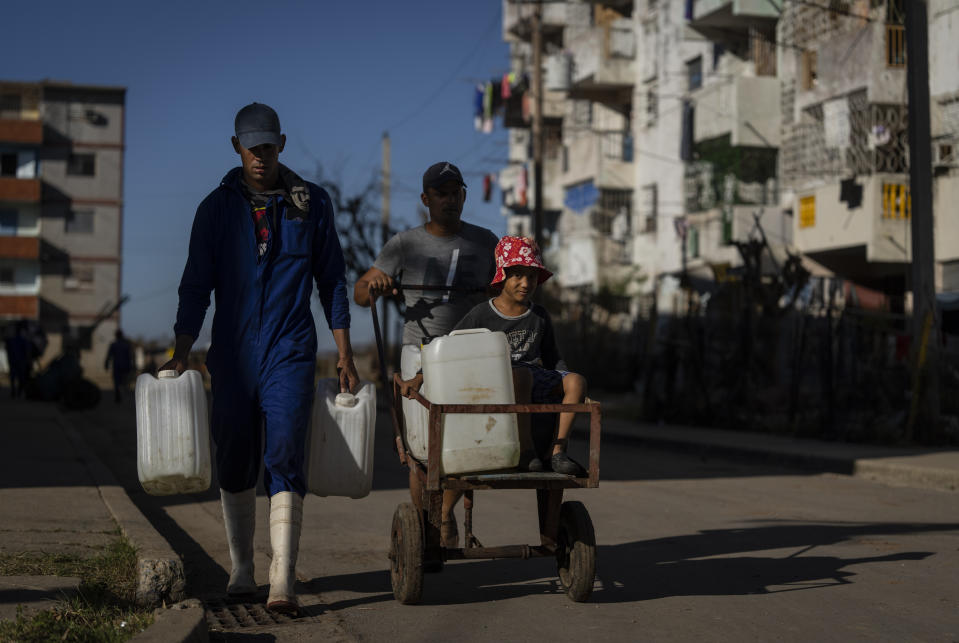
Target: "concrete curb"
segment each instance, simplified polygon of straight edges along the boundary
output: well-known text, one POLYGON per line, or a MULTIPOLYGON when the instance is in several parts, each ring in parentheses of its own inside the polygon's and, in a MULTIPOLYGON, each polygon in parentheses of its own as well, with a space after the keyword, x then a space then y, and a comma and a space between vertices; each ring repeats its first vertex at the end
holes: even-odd
POLYGON ((209 643, 209 635, 204 608, 198 599, 191 599, 174 605, 167 609, 157 610, 155 622, 147 629, 134 637, 130 640, 137 643, 168 643, 172 642, 189 643, 209 643))
POLYGON ((629 439, 669 449, 755 461, 820 472, 827 472, 858 477, 886 484, 954 492, 959 490, 959 468, 941 466, 945 456, 959 463, 959 452, 940 452, 918 449, 896 449, 835 443, 716 429, 693 428, 678 426, 657 427, 644 425, 616 418, 603 419, 603 436, 613 439, 629 439), (869 457, 858 457, 857 452, 867 452, 869 457))
POLYGON ((184 598, 185 586, 185 575, 182 560, 139 510, 113 475, 86 443, 81 435, 63 415, 58 412, 57 421, 88 469, 106 506, 120 527, 124 535, 137 550, 138 560, 136 599, 141 606, 152 607, 179 602, 184 598))

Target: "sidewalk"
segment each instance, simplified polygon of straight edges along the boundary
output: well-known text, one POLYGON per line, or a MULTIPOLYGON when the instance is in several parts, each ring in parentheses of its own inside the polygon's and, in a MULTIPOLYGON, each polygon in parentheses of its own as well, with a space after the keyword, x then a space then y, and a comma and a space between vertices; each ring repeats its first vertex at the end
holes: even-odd
POLYGON ((892 447, 813 440, 750 432, 741 432, 710 428, 698 428, 675 425, 657 425, 633 422, 613 417, 603 417, 604 445, 615 439, 639 440, 649 445, 735 458, 741 458, 821 472, 829 472, 860 477, 886 484, 917 487, 945 491, 959 491, 959 449, 944 447, 892 447))
MULTIPOLYGON (((183 598, 183 573, 181 560, 134 505, 112 474, 89 448, 56 404, 11 399, 7 389, 0 389, 0 414, 4 447, 0 452, 0 544, 0 554, 43 553, 91 556, 115 540, 118 526, 138 551, 137 601, 148 607, 177 602, 183 598)), ((0 576, 0 619, 15 619, 18 605, 34 610, 48 609, 58 600, 77 592, 80 579, 36 576, 0 576)), ((171 619, 160 613, 155 623, 142 635, 161 636, 157 640, 186 640, 190 632, 182 613, 171 619)), ((188 610, 205 626, 202 609, 188 610)))

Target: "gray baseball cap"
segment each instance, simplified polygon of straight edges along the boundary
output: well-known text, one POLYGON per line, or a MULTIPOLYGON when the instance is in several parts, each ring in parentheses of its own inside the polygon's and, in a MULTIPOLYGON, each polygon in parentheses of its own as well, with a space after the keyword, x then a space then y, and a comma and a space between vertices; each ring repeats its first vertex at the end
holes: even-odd
POLYGON ((267 105, 254 102, 240 109, 235 118, 235 134, 241 146, 248 149, 264 144, 281 145, 281 131, 279 119, 277 113, 267 105))
POLYGON ((423 176, 423 191, 425 194, 428 188, 437 188, 441 185, 449 181, 454 181, 466 188, 466 185, 459 169, 451 163, 445 161, 436 163, 428 168, 423 176))

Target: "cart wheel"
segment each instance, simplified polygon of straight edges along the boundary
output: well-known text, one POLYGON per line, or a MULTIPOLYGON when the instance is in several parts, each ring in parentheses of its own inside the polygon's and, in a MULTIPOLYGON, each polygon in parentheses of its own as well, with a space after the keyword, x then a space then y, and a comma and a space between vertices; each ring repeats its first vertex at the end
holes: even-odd
POLYGON ((558 536, 557 557, 559 577, 568 597, 575 602, 583 602, 589 599, 592 591, 595 574, 595 538, 593 526, 588 511, 580 501, 567 501, 562 504, 560 514, 560 526, 558 536))
POLYGON ((418 510, 410 503, 401 503, 394 512, 391 533, 390 568, 391 583, 395 599, 402 604, 417 604, 421 599, 423 583, 423 530, 418 510))

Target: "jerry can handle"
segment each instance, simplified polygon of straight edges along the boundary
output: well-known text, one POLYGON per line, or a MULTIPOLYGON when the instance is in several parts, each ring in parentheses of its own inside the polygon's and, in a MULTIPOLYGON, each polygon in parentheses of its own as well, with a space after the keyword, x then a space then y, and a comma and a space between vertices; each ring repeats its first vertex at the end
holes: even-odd
POLYGON ((167 370, 163 370, 159 371, 157 376, 159 380, 160 379, 175 378, 179 376, 178 372, 174 369, 169 369, 167 370))
POLYGON ((463 335, 469 334, 490 333, 491 331, 485 328, 476 328, 472 329, 460 329, 454 330, 449 333, 450 336, 463 335))

